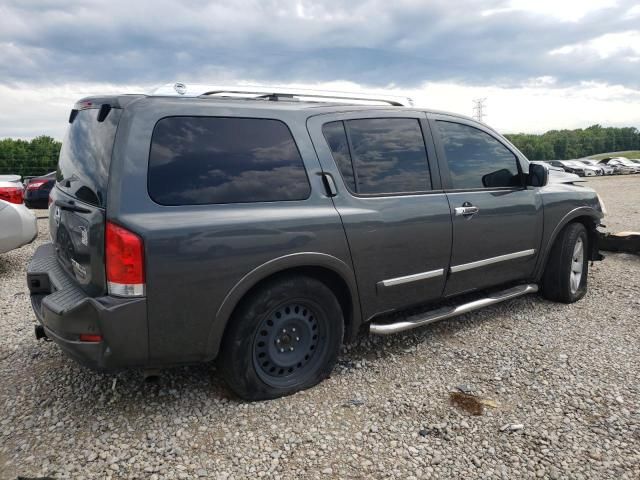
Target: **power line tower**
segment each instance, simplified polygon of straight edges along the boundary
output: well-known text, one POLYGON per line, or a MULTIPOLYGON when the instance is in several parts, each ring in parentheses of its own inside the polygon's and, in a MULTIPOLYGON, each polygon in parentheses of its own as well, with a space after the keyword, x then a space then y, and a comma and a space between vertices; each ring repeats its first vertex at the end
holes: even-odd
POLYGON ((486 114, 486 105, 487 97, 481 98, 473 99, 473 118, 482 123, 486 114))

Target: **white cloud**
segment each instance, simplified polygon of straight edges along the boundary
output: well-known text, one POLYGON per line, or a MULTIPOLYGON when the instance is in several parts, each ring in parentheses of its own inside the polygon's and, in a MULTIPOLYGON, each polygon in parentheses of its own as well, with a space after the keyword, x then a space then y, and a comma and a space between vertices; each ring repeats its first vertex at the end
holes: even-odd
POLYGON ((596 55, 601 59, 606 59, 619 54, 623 54, 627 53, 625 60, 637 61, 640 57, 640 30, 632 30, 628 31, 606 34, 592 39, 587 42, 563 46, 548 52, 552 55, 568 55, 573 54, 592 55, 596 55))
POLYGON ((512 12, 523 12, 550 17, 563 21, 572 22, 577 22, 587 15, 606 8, 615 7, 618 2, 614 0, 509 0, 506 6, 485 10, 481 13, 485 16, 489 16, 497 14, 512 12))
POLYGON ((639 4, 630 8, 626 13, 623 18, 628 19, 632 19, 640 17, 640 4, 639 4))
POLYGON ((83 97, 103 93, 107 94, 118 93, 138 93, 148 91, 148 87, 106 84, 81 84, 52 85, 27 84, 0 85, 0 138, 10 137, 17 138, 30 138, 41 135, 49 135, 61 140, 66 130, 70 111, 76 101, 83 97))
MULTIPOLYGON (((553 85, 553 79, 543 77, 534 79, 519 88, 485 87, 442 82, 426 82, 418 88, 406 89, 390 85, 383 93, 413 97, 416 106, 453 112, 470 116, 472 112, 472 98, 487 97, 487 123, 503 133, 526 132, 543 132, 550 129, 579 128, 595 124, 619 126, 640 126, 640 91, 622 86, 591 82, 585 82, 577 86, 562 88, 553 85)), ((59 86, 39 86, 23 84, 12 87, 0 86, 0 137, 16 137, 29 138, 45 133, 61 140, 66 129, 69 112, 75 101, 84 96, 114 93, 138 93, 151 91, 156 85, 70 84, 59 86)), ((353 82, 335 81, 336 82, 290 84, 289 87, 368 93, 381 93, 381 89, 367 87, 353 82)), ((255 79, 241 83, 256 84, 255 79)))

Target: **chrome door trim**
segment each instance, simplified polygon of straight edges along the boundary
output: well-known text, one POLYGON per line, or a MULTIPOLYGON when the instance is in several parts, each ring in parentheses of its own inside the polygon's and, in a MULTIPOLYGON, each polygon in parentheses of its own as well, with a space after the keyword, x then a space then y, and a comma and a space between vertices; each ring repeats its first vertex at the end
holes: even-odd
POLYGON ((435 270, 394 278, 383 280, 378 282, 378 286, 385 287, 389 287, 408 283, 421 280, 427 279, 434 278, 444 275, 444 269, 443 268, 435 270))
POLYGON ((449 269, 451 273, 455 273, 472 269, 481 267, 500 262, 528 256, 535 254, 535 249, 530 249, 526 250, 512 253, 489 258, 464 264, 453 266, 449 269))

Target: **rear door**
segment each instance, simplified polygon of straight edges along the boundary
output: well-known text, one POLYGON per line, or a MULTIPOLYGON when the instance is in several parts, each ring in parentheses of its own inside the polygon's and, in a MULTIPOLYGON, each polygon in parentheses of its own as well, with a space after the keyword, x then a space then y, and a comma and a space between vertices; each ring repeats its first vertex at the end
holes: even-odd
POLYGON ((440 185, 439 175, 425 113, 397 110, 392 112, 382 111, 348 113, 316 116, 309 119, 307 125, 323 169, 336 185, 336 194, 333 198, 334 204, 341 217, 349 244, 357 278, 364 317, 368 319, 377 314, 428 301, 441 296, 449 263, 451 239, 451 222, 449 205, 440 185))
POLYGON ((51 194, 49 221, 51 239, 56 249, 59 261, 65 269, 89 295, 100 295, 106 292, 104 260, 104 231, 107 188, 112 151, 117 127, 122 110, 115 108, 101 109, 99 105, 91 105, 91 109, 83 105, 77 105, 72 112, 70 125, 62 145, 56 176, 56 185, 51 194))
POLYGON ((430 115, 445 190, 452 209, 453 237, 450 272, 444 295, 453 295, 518 280, 528 279, 532 276, 541 239, 543 215, 541 199, 535 188, 527 188, 520 159, 515 150, 504 139, 479 123, 445 115, 430 115))

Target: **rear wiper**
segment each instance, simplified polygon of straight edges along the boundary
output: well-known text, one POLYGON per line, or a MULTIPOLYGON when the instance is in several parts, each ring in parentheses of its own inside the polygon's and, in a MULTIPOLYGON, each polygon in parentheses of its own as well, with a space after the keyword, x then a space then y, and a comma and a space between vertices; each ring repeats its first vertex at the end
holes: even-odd
POLYGON ((55 205, 63 210, 75 212, 80 213, 91 213, 91 210, 86 209, 82 207, 77 206, 73 201, 66 202, 59 200, 55 200, 55 205))

